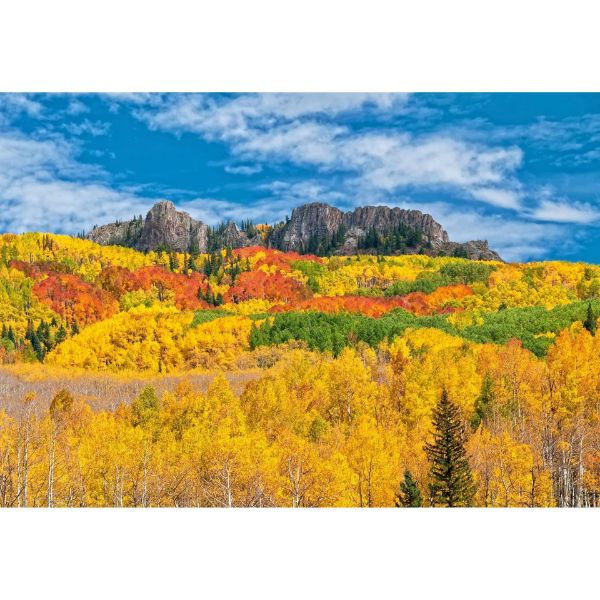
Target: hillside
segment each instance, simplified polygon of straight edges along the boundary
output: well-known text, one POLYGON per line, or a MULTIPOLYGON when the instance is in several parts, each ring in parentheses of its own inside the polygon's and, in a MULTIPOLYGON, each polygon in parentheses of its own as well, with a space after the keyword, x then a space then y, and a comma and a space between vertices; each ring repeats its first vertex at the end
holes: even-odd
POLYGON ((86 236, 90 240, 103 245, 120 245, 145 251, 162 249, 183 252, 210 252, 229 247, 233 249, 259 245, 274 249, 319 255, 394 254, 424 254, 432 256, 452 256, 488 260, 501 260, 499 255, 489 248, 486 241, 473 241, 462 243, 451 242, 446 231, 429 215, 416 210, 408 210, 383 206, 363 206, 347 213, 323 203, 305 204, 294 209, 290 218, 273 226, 253 224, 251 220, 245 221, 240 228, 233 222, 222 222, 218 227, 211 227, 193 218, 186 212, 178 211, 172 202, 163 201, 154 205, 143 220, 142 215, 130 221, 113 223, 94 227, 86 236))
MULTIPOLYGON (((49 457, 54 457, 52 499, 54 505, 203 506, 394 506, 404 471, 409 470, 422 491, 427 489, 428 461, 423 445, 431 436, 432 412, 443 389, 457 406, 466 429, 469 458, 477 490, 472 503, 481 506, 591 506, 600 498, 600 336, 594 334, 600 309, 600 267, 581 263, 549 262, 517 264, 421 254, 322 256, 255 246, 211 252, 140 251, 61 235, 31 233, 0 236, 0 357, 5 374, 0 409, 1 501, 4 505, 47 505, 49 457), (18 490, 25 426, 31 438, 29 496, 24 504, 18 490), (227 469, 231 488, 223 492, 222 470, 227 469)), ((280 238, 293 247, 294 235, 280 238)))

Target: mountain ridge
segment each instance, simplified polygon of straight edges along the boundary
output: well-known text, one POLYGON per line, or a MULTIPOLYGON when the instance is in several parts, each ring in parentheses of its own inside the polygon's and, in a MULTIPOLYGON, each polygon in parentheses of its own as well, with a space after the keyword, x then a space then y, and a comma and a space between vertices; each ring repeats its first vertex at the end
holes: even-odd
POLYGON ((165 249, 182 252, 205 253, 227 247, 238 248, 259 245, 284 251, 322 255, 333 254, 344 255, 385 253, 390 254, 422 253, 434 256, 447 255, 479 260, 503 260, 483 239, 460 243, 451 241, 446 230, 430 215, 421 211, 385 206, 361 206, 346 212, 334 206, 317 202, 304 204, 294 208, 290 217, 274 226, 263 226, 260 230, 249 221, 241 228, 230 220, 214 228, 180 210, 170 201, 164 200, 156 203, 148 212, 144 220, 141 216, 128 221, 111 223, 94 227, 85 237, 101 245, 121 245, 144 251, 165 249))

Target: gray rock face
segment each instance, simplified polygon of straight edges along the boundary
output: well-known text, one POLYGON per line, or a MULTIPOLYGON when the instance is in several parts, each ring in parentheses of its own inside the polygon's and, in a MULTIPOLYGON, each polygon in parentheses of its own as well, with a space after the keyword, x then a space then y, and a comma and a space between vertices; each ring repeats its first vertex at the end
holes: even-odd
POLYGON ((479 260, 502 261, 502 259, 498 253, 489 248, 488 242, 485 240, 475 240, 463 243, 449 242, 443 245, 440 249, 449 256, 456 255, 457 250, 471 260, 479 260))
POLYGON ((138 250, 147 251, 162 247, 181 252, 188 251, 193 248, 197 248, 201 252, 206 251, 208 232, 208 226, 201 222, 194 219, 186 212, 178 211, 173 203, 168 201, 163 201, 154 205, 147 215, 138 241, 135 246, 138 250))
POLYGON ((206 252, 208 240, 208 226, 200 221, 195 220, 186 212, 178 211, 173 203, 169 201, 161 201, 153 206, 144 220, 135 220, 118 223, 114 223, 96 227, 88 233, 87 238, 97 243, 105 245, 121 245, 131 247, 141 251, 155 250, 161 247, 183 252, 195 249, 199 252, 206 252))
POLYGON ((406 225, 421 232, 426 242, 430 242, 434 247, 438 247, 442 244, 448 242, 448 235, 441 225, 435 221, 431 215, 415 210, 407 210, 396 207, 392 208, 385 206, 365 207, 359 207, 352 211, 344 214, 344 223, 348 229, 354 228, 365 233, 371 228, 375 228, 378 232, 389 233, 400 225, 406 225))
POLYGON ((122 222, 103 225, 95 228, 86 235, 88 239, 102 245, 119 245, 123 246, 134 247, 135 243, 139 240, 143 225, 143 221, 139 220, 133 220, 122 222))
MULTIPOLYGON (((429 215, 416 210, 407 210, 396 207, 378 206, 358 207, 352 211, 344 212, 337 208, 323 203, 311 203, 295 208, 290 219, 274 227, 268 242, 268 246, 285 251, 307 252, 318 246, 324 247, 334 241, 334 253, 348 255, 356 253, 362 240, 372 228, 381 235, 391 234, 401 226, 406 226, 421 233, 421 244, 417 247, 405 249, 409 252, 425 251, 429 254, 456 255, 478 260, 501 260, 498 254, 490 249, 486 241, 471 241, 461 244, 450 241, 447 232, 429 215)), ((230 247, 234 248, 264 244, 259 234, 250 237, 231 222, 214 229, 193 218, 186 212, 178 211, 172 202, 163 201, 154 205, 144 220, 139 219, 96 227, 87 235, 88 239, 103 245, 124 245, 143 251, 155 250, 161 247, 182 252, 196 251, 202 253, 221 247, 230 247)))
POLYGON ((311 203, 295 208, 292 212, 290 220, 285 224, 276 229, 271 239, 271 244, 275 247, 284 251, 306 252, 308 249, 311 238, 322 239, 331 239, 343 223, 344 213, 335 207, 320 203, 311 203))
POLYGON ((235 223, 229 221, 221 233, 218 234, 219 239, 217 241, 218 245, 224 247, 238 248, 256 245, 263 245, 262 239, 257 235, 253 237, 249 237, 246 233, 238 228, 235 223))
POLYGON ((334 207, 319 202, 301 206, 293 210, 290 220, 277 231, 272 238, 272 243, 276 247, 286 251, 290 250, 299 252, 306 251, 311 236, 316 236, 320 239, 330 240, 342 226, 344 230, 344 239, 338 252, 340 254, 352 254, 356 252, 360 239, 364 237, 369 229, 373 228, 381 234, 388 234, 401 225, 405 225, 421 232, 425 243, 430 242, 434 250, 449 242, 448 233, 429 215, 416 210, 408 210, 383 206, 372 206, 360 207, 345 213, 334 207))

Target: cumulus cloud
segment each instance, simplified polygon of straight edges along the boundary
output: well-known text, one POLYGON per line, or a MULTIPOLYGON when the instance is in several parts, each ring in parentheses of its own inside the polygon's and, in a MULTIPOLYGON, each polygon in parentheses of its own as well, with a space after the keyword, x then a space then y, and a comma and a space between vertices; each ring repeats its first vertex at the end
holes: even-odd
POLYGON ((322 172, 345 173, 356 189, 373 196, 380 192, 394 192, 403 188, 438 188, 449 187, 463 192, 465 197, 505 208, 516 209, 520 208, 521 196, 515 191, 519 186, 515 173, 522 163, 523 153, 517 146, 488 146, 480 142, 467 141, 447 135, 413 135, 394 127, 383 126, 373 130, 354 130, 339 116, 348 117, 359 110, 363 116, 371 111, 375 116, 401 114, 408 110, 408 96, 401 94, 278 94, 214 95, 190 94, 164 97, 147 102, 145 97, 136 96, 131 103, 134 115, 147 123, 149 127, 178 134, 191 131, 208 140, 226 142, 234 156, 250 162, 291 163, 303 166, 311 166, 322 172))
POLYGON ((147 211, 153 200, 139 196, 134 193, 113 188, 106 173, 96 166, 77 161, 77 148, 58 136, 44 140, 35 140, 16 133, 0 134, 0 226, 2 230, 17 232, 35 230, 74 233, 89 229, 92 225, 130 217, 134 214, 147 211))
POLYGON ((405 94, 351 93, 343 94, 307 93, 290 94, 285 93, 249 94, 233 96, 228 95, 184 94, 163 96, 157 95, 110 95, 111 100, 132 103, 136 108, 135 114, 153 128, 176 132, 194 132, 212 139, 230 140, 247 137, 262 128, 270 128, 283 122, 291 122, 302 118, 319 116, 334 117, 362 110, 384 111, 389 114, 404 107, 409 96, 405 94))
POLYGON ((43 111, 43 105, 32 99, 26 94, 14 93, 0 93, 0 127, 7 127, 16 118, 23 115, 33 118, 41 118, 43 111))
POLYGON ((541 221, 564 223, 585 224, 596 224, 600 223, 600 210, 596 207, 588 203, 569 202, 564 200, 556 200, 544 199, 530 211, 531 218, 541 221))

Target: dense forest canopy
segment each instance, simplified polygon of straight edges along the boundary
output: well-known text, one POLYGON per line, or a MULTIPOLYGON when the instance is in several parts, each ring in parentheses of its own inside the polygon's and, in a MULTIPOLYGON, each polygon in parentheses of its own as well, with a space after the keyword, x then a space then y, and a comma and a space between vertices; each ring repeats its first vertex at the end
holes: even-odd
MULTIPOLYGON (((57 234, 0 235, 0 369, 24 382, 63 381, 62 389, 47 396, 30 391, 8 401, 5 390, 0 409, 0 503, 4 506, 422 506, 435 505, 520 506, 597 506, 600 501, 600 339, 596 332, 600 306, 600 266, 562 262, 514 264, 449 257, 367 255, 322 257, 257 247, 215 250, 209 254, 137 251, 57 234), (106 397, 106 406, 92 406, 70 379, 73 372, 89 378, 102 374, 121 383, 144 376, 149 383, 134 393, 106 397), (204 390, 188 380, 195 373, 209 374, 212 383, 204 390), (177 375, 178 384, 161 390, 151 381, 177 375), (244 385, 234 390, 229 382, 233 373, 244 373, 244 385), (444 427, 454 436, 445 448, 434 441, 447 438, 444 427), (438 481, 443 472, 458 473, 453 481, 438 481)), ((389 239, 374 240, 382 252, 413 243, 410 230, 397 230, 389 239)))

